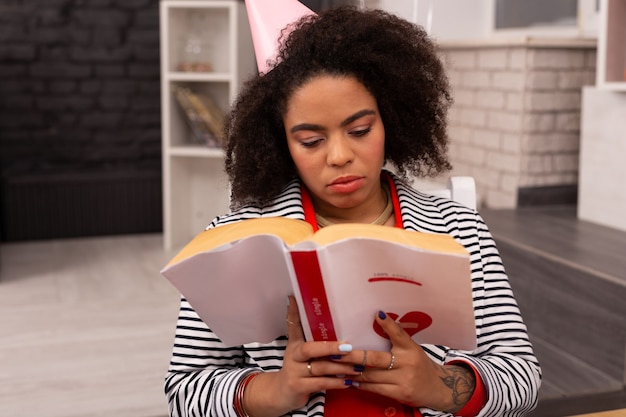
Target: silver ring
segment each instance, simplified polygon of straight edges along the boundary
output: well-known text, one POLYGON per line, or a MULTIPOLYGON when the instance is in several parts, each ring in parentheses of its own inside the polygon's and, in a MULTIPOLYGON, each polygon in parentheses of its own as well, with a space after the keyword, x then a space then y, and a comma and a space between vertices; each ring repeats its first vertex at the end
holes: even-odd
POLYGON ((307 370, 309 375, 312 376, 316 376, 313 374, 312 367, 312 361, 308 361, 307 364, 307 370))
POLYGON ((367 358, 368 351, 366 349, 364 352, 363 360, 361 364, 361 366, 365 367, 366 366, 367 358))
POLYGON ((389 370, 393 369, 395 362, 395 357, 393 353, 391 352, 390 351, 391 356, 391 360, 389 366, 388 365, 387 370, 389 370))

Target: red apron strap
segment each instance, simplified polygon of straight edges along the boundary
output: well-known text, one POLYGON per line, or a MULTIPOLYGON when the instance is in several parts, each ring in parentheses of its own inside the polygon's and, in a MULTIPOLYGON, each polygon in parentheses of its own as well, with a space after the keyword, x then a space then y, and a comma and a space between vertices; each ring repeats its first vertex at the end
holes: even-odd
MULTIPOLYGON (((314 206, 310 194, 304 184, 301 184, 301 192, 305 221, 309 223, 315 232, 319 229, 316 218, 314 206)), ((388 183, 391 194, 393 205, 395 220, 395 227, 403 228, 402 216, 401 214, 399 200, 395 184, 392 177, 387 172, 381 173, 381 178, 388 183)))
POLYGON ((314 232, 319 229, 316 218, 315 214, 315 210, 313 205, 312 200, 308 191, 304 184, 301 184, 301 192, 303 209, 304 211, 305 221, 309 223, 313 228, 314 232))

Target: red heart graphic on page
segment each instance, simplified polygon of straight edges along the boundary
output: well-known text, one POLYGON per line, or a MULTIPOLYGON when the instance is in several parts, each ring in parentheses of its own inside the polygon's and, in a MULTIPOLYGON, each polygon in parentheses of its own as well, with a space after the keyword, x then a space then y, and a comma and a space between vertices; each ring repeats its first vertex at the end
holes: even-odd
MULTIPOLYGON (((423 312, 411 311, 404 315, 398 320, 399 314, 387 312, 386 314, 395 321, 397 321, 410 337, 427 328, 432 324, 432 317, 423 312)), ((374 331, 380 336, 386 339, 389 339, 388 335, 383 331, 381 326, 374 320, 373 325, 374 331)))

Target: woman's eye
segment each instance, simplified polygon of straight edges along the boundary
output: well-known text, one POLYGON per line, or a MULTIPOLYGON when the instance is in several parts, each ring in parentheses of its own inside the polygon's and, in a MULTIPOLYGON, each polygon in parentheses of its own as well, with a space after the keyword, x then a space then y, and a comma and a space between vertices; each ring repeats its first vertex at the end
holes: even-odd
POLYGON ((361 137, 366 135, 371 131, 371 127, 366 127, 368 128, 362 128, 356 129, 351 131, 351 135, 358 137, 361 137))
POLYGON ((320 144, 322 140, 321 138, 316 138, 318 139, 312 139, 304 141, 301 142, 301 145, 305 148, 312 148, 320 144))

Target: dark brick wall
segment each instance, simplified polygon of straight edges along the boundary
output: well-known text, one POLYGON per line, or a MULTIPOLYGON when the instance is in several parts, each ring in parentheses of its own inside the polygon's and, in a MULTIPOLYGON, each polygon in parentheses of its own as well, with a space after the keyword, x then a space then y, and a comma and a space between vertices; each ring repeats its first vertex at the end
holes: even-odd
MULTIPOLYGON (((159 21, 158 0, 0 0, 0 174, 2 178, 2 224, 0 234, 4 240, 19 240, 19 236, 7 238, 6 231, 11 222, 12 202, 6 199, 17 190, 7 190, 26 176, 32 184, 39 177, 50 183, 50 179, 84 178, 85 187, 90 187, 86 178, 127 182, 136 172, 142 178, 151 177, 160 184, 161 139, 160 114, 159 21)), ((161 207, 160 187, 150 187, 156 192, 140 194, 151 201, 136 202, 137 207, 153 207, 152 217, 159 220, 161 207)), ((150 226, 128 232, 161 230, 159 221, 150 226)), ((133 207, 122 207, 132 216, 133 207)), ((86 233, 74 231, 69 235, 78 236, 86 233)), ((126 204, 134 204, 122 198, 126 204)))
POLYGON ((160 169, 160 109, 158 0, 2 0, 0 8, 0 132, 2 136, 2 169, 4 174, 40 171, 66 171, 77 169, 113 169, 117 167, 145 169, 160 169))

